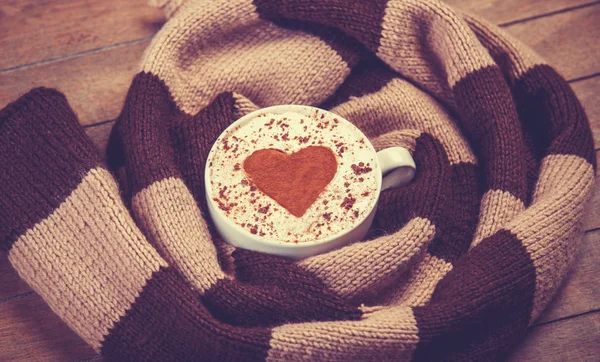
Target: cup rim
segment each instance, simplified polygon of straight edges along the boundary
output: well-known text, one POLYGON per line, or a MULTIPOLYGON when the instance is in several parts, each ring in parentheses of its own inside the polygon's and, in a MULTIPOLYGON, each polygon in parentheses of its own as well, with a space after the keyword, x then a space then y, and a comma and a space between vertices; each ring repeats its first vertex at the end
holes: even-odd
POLYGON ((206 160, 204 173, 205 195, 208 207, 218 214, 225 223, 227 227, 230 227, 246 236, 246 239, 263 246, 285 249, 307 249, 333 242, 342 238, 353 231, 365 222, 374 211, 378 203, 381 191, 383 177, 377 156, 377 152, 371 142, 361 130, 352 123, 339 115, 324 109, 312 106, 292 104, 281 104, 258 109, 243 116, 233 122, 223 131, 219 135, 211 147, 206 160), (211 157, 219 141, 235 127, 248 123, 262 113, 282 113, 288 111, 298 111, 300 110, 304 111, 297 113, 308 114, 307 110, 313 111, 317 110, 326 114, 331 117, 339 118, 340 122, 345 123, 361 135, 368 141, 367 145, 373 153, 375 161, 377 165, 376 182, 377 185, 376 196, 373 200, 368 211, 364 213, 359 221, 355 223, 353 227, 330 236, 314 241, 305 241, 297 243, 272 241, 255 235, 250 232, 231 220, 220 208, 216 207, 213 200, 208 196, 212 194, 212 188, 210 180, 209 166, 211 157))

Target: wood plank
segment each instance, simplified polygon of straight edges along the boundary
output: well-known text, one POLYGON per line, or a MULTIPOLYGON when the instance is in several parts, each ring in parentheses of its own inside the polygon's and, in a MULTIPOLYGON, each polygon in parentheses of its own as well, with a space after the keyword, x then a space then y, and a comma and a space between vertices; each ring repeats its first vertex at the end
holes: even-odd
MULTIPOLYGON (((586 207, 583 221, 585 230, 592 230, 600 228, 600 175, 596 175, 596 182, 594 186, 593 194, 586 207)), ((600 164, 600 150, 596 150, 596 155, 597 163, 600 164)))
POLYGON ((108 139, 114 123, 113 121, 99 125, 96 125, 86 128, 86 133, 98 148, 102 157, 104 157, 106 150, 108 139))
POLYGON ((0 257, 0 304, 6 300, 32 291, 30 287, 21 279, 8 260, 6 255, 2 254, 0 257))
POLYGON ((575 82, 571 82, 571 86, 572 88, 583 105, 586 111, 592 130, 594 138, 596 149, 600 149, 600 102, 598 98, 600 94, 600 75, 591 78, 575 82))
POLYGON ((598 284, 600 272, 600 266, 598 262, 600 259, 600 230, 585 233, 580 251, 571 269, 553 300, 548 306, 545 311, 535 323, 537 325, 547 322, 600 309, 600 288, 598 288, 598 284))
POLYGON ((10 360, 27 361, 71 361, 79 359, 91 358, 97 354, 58 317, 51 310, 37 294, 26 298, 11 301, 0 305, 0 347, 0 361, 6 361, 10 360))
POLYGON ((485 1, 477 0, 446 0, 445 2, 463 11, 474 15, 478 15, 496 24, 501 24, 559 11, 577 6, 579 6, 593 2, 590 0, 530 0, 526 1, 520 0, 489 0, 485 1))
POLYGON ((65 94, 71 106, 78 115, 81 123, 85 125, 89 125, 116 118, 123 104, 125 96, 133 77, 138 70, 138 63, 144 50, 149 44, 148 40, 116 48, 105 51, 10 72, 0 73, 0 109, 32 88, 42 86, 56 88, 65 94))
POLYGON ((116 0, 93 1, 85 0, 14 0, 0 2, 0 68, 5 69, 53 58, 57 58, 150 36, 158 31, 164 21, 162 11, 147 5, 147 0, 130 0, 126 1, 116 0))
POLYGON ((579 78, 600 72, 600 41, 600 28, 598 24, 600 20, 600 2, 596 5, 508 26, 504 29, 535 50, 554 67, 567 79, 579 78))
POLYGON ((562 362, 566 361, 589 362, 598 362, 600 355, 600 313, 598 312, 531 328, 524 340, 516 349, 508 360, 512 362, 524 362, 528 361, 535 362, 541 361, 548 362, 562 362))

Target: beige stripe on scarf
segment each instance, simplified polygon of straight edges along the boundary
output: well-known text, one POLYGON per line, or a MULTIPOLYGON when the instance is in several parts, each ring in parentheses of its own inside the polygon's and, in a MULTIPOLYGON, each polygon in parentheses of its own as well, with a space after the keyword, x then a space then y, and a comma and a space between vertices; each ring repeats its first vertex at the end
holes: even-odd
POLYGON ((365 315, 363 319, 359 321, 316 322, 300 324, 289 324, 273 328, 271 343, 267 361, 271 362, 278 361, 320 360, 327 361, 410 361, 419 341, 418 330, 414 316, 410 308, 396 308, 381 309, 365 315))
POLYGON ((522 201, 518 199, 508 192, 501 190, 490 190, 482 197, 478 225, 472 242, 470 248, 472 248, 479 244, 483 239, 492 235, 513 219, 517 215, 526 208, 522 201))
POLYGON ((390 0, 387 5, 386 11, 382 26, 383 30, 377 55, 395 70, 413 80, 446 102, 452 102, 451 89, 458 81, 474 71, 494 64, 492 58, 479 43, 464 21, 448 6, 437 1, 407 0, 390 0), (442 63, 434 63, 434 59, 439 59, 442 63))
POLYGON ((465 20, 476 35, 483 46, 489 50, 491 56, 500 60, 504 54, 508 57, 509 62, 503 65, 503 70, 508 72, 513 79, 520 78, 528 71, 537 65, 548 64, 530 48, 525 46, 503 30, 492 24, 484 20, 465 15, 465 20))
POLYGON ((170 264, 175 266, 200 292, 204 292, 225 276, 218 263, 216 250, 204 219, 193 197, 181 179, 175 178, 167 178, 152 184, 135 195, 132 202, 132 208, 142 230, 146 232, 150 241, 170 264))
POLYGON ((356 243, 334 251, 305 259, 299 262, 299 266, 313 273, 318 277, 333 291, 347 299, 353 299, 359 297, 364 293, 377 293, 378 290, 387 286, 412 265, 416 257, 422 253, 435 234, 435 226, 428 219, 416 217, 412 219, 398 232, 369 241, 356 243))
POLYGON ((109 330, 126 312, 153 273, 167 264, 147 242, 134 223, 121 201, 117 186, 108 171, 99 168, 90 170, 82 181, 61 206, 45 219, 19 237, 10 251, 9 258, 12 264, 19 266, 20 276, 41 295, 54 311, 76 332, 88 343, 98 351, 101 346, 102 340, 109 330))
POLYGON ((458 127, 456 121, 440 103, 428 94, 422 91, 406 80, 399 78, 395 78, 377 92, 352 99, 332 109, 334 113, 338 114, 354 123, 369 136, 373 136, 374 130, 381 130, 386 133, 395 130, 408 128, 417 129, 430 134, 441 143, 451 164, 463 163, 476 163, 476 159, 458 127))

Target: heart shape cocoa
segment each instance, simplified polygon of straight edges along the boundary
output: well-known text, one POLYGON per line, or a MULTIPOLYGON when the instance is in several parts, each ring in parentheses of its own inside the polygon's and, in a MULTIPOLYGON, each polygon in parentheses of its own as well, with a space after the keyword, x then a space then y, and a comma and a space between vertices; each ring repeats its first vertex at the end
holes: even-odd
POLYGON ((289 155, 280 150, 272 149, 257 150, 245 159, 243 167, 249 177, 258 189, 270 197, 296 217, 301 217, 314 202, 335 176, 338 167, 336 157, 332 150, 322 146, 310 146, 289 155))

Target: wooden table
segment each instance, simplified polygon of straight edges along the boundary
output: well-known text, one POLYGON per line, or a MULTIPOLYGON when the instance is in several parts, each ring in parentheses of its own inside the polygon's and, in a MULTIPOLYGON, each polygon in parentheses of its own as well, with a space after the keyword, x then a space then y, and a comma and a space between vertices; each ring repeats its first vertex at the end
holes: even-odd
MULTIPOLYGON (((125 95, 142 53, 164 21, 161 12, 145 5, 146 0, 20 0, 2 0, 0 7, 0 109, 34 86, 54 87, 64 92, 90 137, 103 149, 114 119, 120 111, 125 95)), ((488 18, 533 48, 559 70, 570 83, 586 108, 595 135, 597 154, 600 154, 600 57, 600 1, 580 0, 447 0, 456 8, 488 18)), ((531 328, 526 338, 511 357, 515 361, 600 361, 600 190, 588 206, 585 224, 586 233, 579 258, 554 300, 543 315, 531 328)), ((3 254, 0 258, 0 360, 87 361, 102 359, 64 324, 25 283, 21 281, 3 254)))

